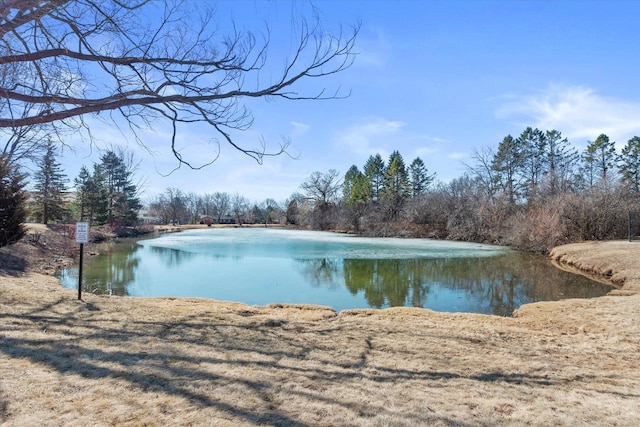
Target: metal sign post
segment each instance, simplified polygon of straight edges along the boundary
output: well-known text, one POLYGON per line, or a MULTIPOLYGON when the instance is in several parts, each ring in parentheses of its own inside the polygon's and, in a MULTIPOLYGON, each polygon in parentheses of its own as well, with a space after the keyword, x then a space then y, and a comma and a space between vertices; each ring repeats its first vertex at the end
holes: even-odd
POLYGON ((76 225, 76 230, 75 234, 76 238, 76 242, 80 244, 79 265, 78 288, 78 300, 81 300, 82 286, 83 255, 84 244, 88 242, 89 232, 89 222, 77 222, 76 225))

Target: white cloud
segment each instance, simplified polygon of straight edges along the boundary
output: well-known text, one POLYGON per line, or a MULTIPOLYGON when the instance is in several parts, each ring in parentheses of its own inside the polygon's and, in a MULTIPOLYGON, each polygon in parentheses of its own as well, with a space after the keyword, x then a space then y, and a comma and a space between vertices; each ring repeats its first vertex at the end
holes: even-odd
POLYGON ((524 127, 531 126, 546 130, 555 129, 560 131, 573 142, 578 144, 587 140, 592 140, 602 133, 607 134, 611 139, 620 143, 624 143, 634 135, 640 134, 640 102, 620 99, 600 95, 594 89, 579 86, 549 85, 546 89, 538 93, 518 99, 514 98, 500 106, 496 112, 497 117, 503 119, 517 120, 524 127))
POLYGON ((438 143, 442 143, 447 144, 451 142, 450 140, 435 136, 429 135, 424 135, 423 138, 428 141, 438 143))
POLYGON ((350 127, 340 134, 337 142, 341 147, 349 149, 360 157, 367 157, 375 153, 379 153, 383 156, 389 153, 385 146, 391 142, 389 139, 391 136, 396 135, 405 124, 400 121, 394 121, 381 118, 375 118, 368 121, 354 125, 350 127))
POLYGON ((303 123, 295 121, 291 121, 290 124, 292 129, 291 130, 291 137, 297 138, 298 137, 305 134, 311 127, 310 125, 303 123))
POLYGON ((464 159, 469 155, 466 153, 451 153, 446 156, 449 158, 455 160, 460 160, 464 159))
POLYGON ((437 148, 427 147, 420 147, 422 148, 418 148, 415 152, 415 155, 419 157, 426 157, 435 154, 439 151, 437 148))

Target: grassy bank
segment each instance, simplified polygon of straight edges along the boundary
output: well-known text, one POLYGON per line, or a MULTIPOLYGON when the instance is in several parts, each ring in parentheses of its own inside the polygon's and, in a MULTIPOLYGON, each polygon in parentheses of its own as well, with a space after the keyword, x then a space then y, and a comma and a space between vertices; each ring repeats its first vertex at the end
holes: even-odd
MULTIPOLYGON (((510 318, 480 315, 437 313, 420 309, 355 310, 336 313, 328 308, 304 306, 278 306, 258 307, 200 299, 131 298, 85 295, 82 302, 75 301, 75 292, 64 288, 52 277, 27 271, 19 274, 0 273, 0 423, 8 425, 344 425, 378 426, 387 425, 638 425, 640 417, 640 295, 610 296, 588 300, 570 300, 525 305, 510 318)), ((621 255, 602 248, 599 263, 612 265, 621 255)), ((620 284, 623 290, 635 287, 634 275, 627 273, 620 284)), ((618 248, 639 260, 640 244, 618 248)), ((569 248, 572 257, 580 258, 579 249, 569 248)), ((554 255, 562 259, 562 247, 554 255)), ((594 257, 593 247, 584 252, 594 257)), ((614 268, 609 276, 618 277, 614 268)))

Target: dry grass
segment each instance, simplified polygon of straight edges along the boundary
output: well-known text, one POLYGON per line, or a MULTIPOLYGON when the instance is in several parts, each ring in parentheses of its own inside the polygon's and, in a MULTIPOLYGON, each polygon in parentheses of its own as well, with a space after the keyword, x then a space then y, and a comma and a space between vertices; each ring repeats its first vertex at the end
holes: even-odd
POLYGON ((564 245, 551 250, 551 258, 561 265, 605 281, 623 287, 618 291, 613 293, 619 295, 640 293, 640 242, 616 241, 595 241, 564 245))
POLYGON ((86 295, 83 302, 75 301, 75 292, 62 288, 52 277, 31 273, 14 277, 0 277, 0 423, 8 425, 285 425, 289 426, 542 425, 639 425, 640 413, 640 295, 525 305, 511 318, 466 314, 447 314, 418 309, 356 310, 337 313, 322 307, 275 305, 261 308, 201 299, 126 298, 86 295))

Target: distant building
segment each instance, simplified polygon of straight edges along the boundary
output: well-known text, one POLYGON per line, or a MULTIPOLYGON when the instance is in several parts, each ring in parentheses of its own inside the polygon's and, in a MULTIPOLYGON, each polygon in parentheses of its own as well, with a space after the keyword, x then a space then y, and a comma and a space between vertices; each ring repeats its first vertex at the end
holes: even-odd
POLYGON ((223 216, 218 220, 216 217, 215 223, 220 224, 235 224, 236 222, 235 218, 230 216, 223 216))
POLYGON ((214 224, 235 224, 236 222, 235 218, 230 216, 223 216, 219 218, 208 215, 200 215, 199 218, 199 223, 201 224, 205 224, 209 225, 214 224))
POLYGON ((138 218, 141 224, 157 225, 162 224, 162 222, 160 218, 156 216, 154 216, 148 208, 143 208, 138 211, 138 218))
POLYGON ((200 215, 199 223, 201 224, 205 224, 209 226, 212 225, 215 221, 216 220, 212 217, 208 215, 200 215))

